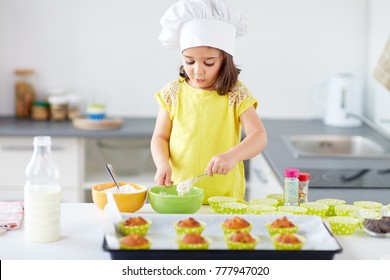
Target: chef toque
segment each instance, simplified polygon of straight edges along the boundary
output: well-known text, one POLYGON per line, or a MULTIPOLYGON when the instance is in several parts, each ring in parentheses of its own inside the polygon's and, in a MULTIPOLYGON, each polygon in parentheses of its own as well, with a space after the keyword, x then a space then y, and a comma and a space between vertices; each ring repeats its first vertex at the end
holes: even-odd
POLYGON ((234 56, 235 38, 247 34, 247 21, 245 17, 229 8, 225 0, 179 0, 166 11, 160 21, 162 28, 159 38, 163 45, 169 48, 178 48, 182 51, 188 48, 200 46, 208 46, 220 49, 234 56))

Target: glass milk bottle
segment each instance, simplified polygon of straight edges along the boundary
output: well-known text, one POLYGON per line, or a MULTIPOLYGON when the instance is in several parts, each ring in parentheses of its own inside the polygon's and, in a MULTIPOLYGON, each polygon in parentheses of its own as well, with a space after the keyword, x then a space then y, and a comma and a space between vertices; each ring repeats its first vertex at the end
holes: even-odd
POLYGON ((51 136, 36 136, 33 142, 34 149, 33 154, 25 170, 26 181, 24 189, 24 212, 25 210, 24 224, 26 239, 30 241, 43 243, 50 242, 60 239, 61 235, 61 188, 59 182, 59 170, 52 158, 51 147, 51 136))

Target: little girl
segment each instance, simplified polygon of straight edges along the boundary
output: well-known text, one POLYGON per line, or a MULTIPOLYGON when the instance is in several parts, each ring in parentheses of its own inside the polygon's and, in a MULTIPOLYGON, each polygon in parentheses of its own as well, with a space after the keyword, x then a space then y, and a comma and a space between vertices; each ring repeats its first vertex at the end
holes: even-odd
POLYGON ((161 20, 163 28, 159 39, 168 47, 180 46, 183 64, 180 68, 180 77, 169 83, 155 95, 160 107, 151 143, 151 151, 157 170, 155 177, 156 184, 170 186, 206 172, 209 174, 194 184, 204 190, 204 204, 212 196, 232 196, 243 200, 245 189, 245 178, 243 161, 252 158, 261 152, 267 144, 266 132, 256 112, 257 102, 248 89, 238 78, 240 71, 233 62, 235 37, 246 33, 246 20, 241 15, 231 12, 223 0, 181 0, 169 8, 161 20), (241 139, 241 128, 244 128, 245 138, 241 139))

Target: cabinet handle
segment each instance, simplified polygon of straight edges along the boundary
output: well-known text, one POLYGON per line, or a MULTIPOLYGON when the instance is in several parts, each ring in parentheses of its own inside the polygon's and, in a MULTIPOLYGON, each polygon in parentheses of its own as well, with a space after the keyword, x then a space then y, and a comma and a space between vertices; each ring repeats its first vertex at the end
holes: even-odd
POLYGON ((256 176, 261 182, 266 184, 267 182, 268 184, 268 180, 267 177, 264 172, 260 169, 254 168, 254 172, 256 176))
MULTIPOLYGON (((5 145, 0 148, 4 151, 33 151, 33 149, 32 145, 17 145, 19 146, 11 145, 5 145)), ((61 151, 65 150, 65 148, 61 146, 52 146, 51 149, 53 151, 61 151)))

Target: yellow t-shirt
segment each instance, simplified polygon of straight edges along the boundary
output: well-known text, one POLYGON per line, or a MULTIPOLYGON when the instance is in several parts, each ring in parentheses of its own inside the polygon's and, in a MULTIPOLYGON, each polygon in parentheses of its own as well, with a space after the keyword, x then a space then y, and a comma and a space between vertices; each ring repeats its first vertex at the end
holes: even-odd
MULTIPOLYGON (((212 157, 228 150, 239 143, 241 139, 241 125, 239 119, 240 115, 252 106, 257 107, 257 101, 252 95, 249 90, 242 82, 238 81, 233 90, 226 95, 221 96, 215 91, 202 90, 191 87, 182 77, 169 83, 160 91, 156 93, 155 97, 160 106, 169 113, 172 125, 169 147, 170 151, 170 164, 172 168, 172 180, 176 183, 194 177, 203 173, 212 157)), ((208 205, 208 198, 212 196, 232 196, 240 199, 244 198, 245 187, 244 162, 240 162, 226 175, 205 176, 194 185, 204 190, 204 203, 208 205)))

